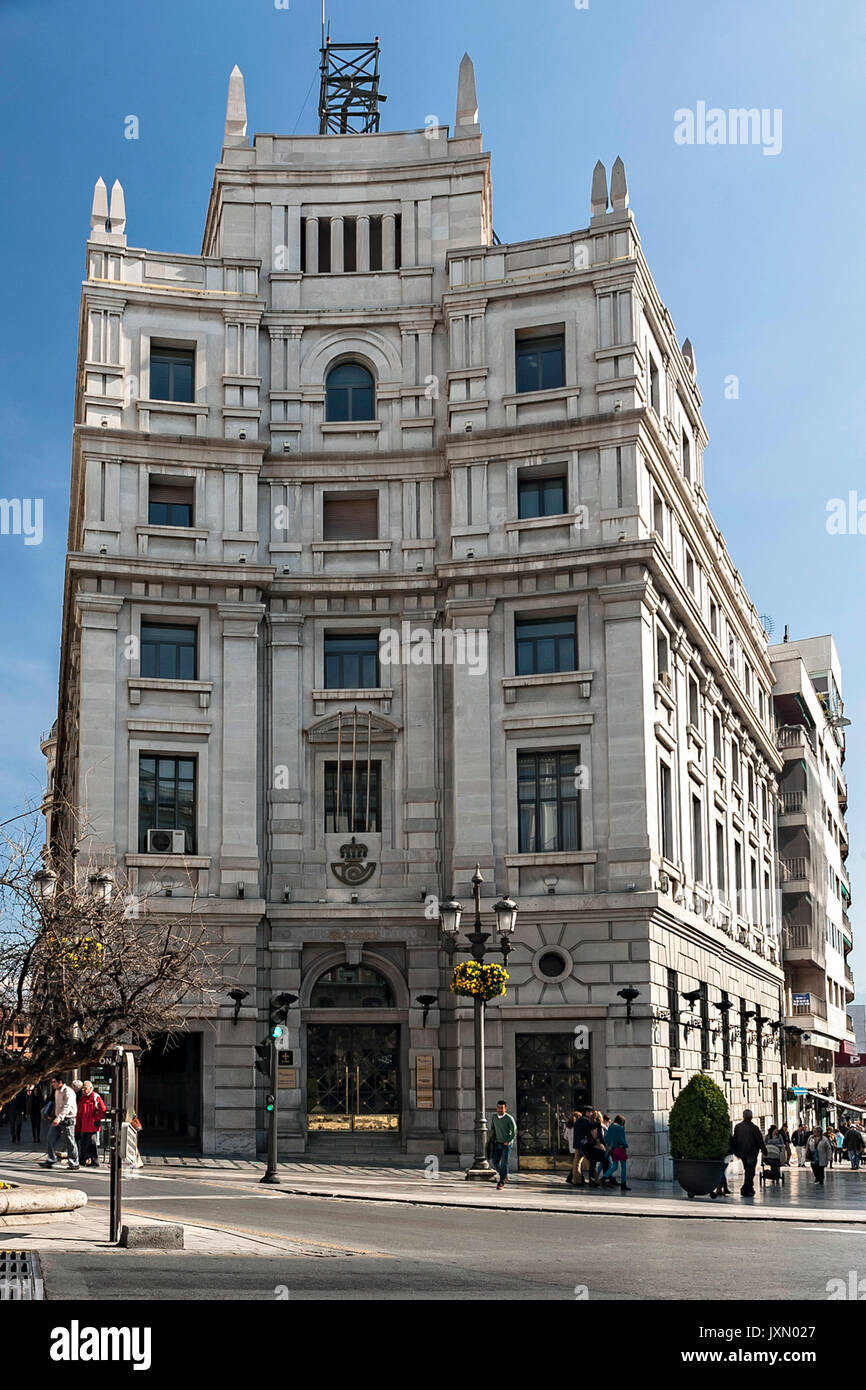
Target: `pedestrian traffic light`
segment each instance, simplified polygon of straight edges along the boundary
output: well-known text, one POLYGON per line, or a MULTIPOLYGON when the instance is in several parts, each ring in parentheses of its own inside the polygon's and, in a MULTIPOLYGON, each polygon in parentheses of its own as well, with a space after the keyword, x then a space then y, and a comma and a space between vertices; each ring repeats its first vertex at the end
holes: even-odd
POLYGON ((283 1035, 288 1015, 289 1008, 297 1001, 297 996, 285 992, 276 995, 272 998, 269 1007, 269 1017, 270 1023, 269 1036, 275 1040, 279 1040, 283 1035))
POLYGON ((268 1094, 266 1098, 265 1108, 267 1113, 272 1113, 275 1108, 275 1098, 273 1094, 268 1094))
POLYGON ((255 1063, 256 1070, 266 1077, 270 1077, 270 1042, 266 1040, 255 1046, 255 1051, 257 1059, 255 1063))

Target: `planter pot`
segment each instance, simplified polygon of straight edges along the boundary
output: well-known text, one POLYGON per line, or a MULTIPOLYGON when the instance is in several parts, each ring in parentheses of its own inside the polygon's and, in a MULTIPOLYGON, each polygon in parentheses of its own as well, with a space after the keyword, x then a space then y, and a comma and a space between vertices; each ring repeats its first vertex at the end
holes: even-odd
POLYGON ((674 1159, 675 1178, 690 1198, 700 1195, 712 1195, 722 1182, 725 1174, 727 1159, 714 1160, 674 1159))

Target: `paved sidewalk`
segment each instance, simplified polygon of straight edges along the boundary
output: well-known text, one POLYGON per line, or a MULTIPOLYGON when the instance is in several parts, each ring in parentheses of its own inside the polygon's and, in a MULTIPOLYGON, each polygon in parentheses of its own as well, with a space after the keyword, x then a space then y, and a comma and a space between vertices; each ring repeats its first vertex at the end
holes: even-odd
MULTIPOLYGON (((246 1190, 253 1179, 260 1194, 330 1197, 359 1201, 485 1209, 491 1206, 530 1212, 603 1214, 682 1219, 740 1219, 784 1222, 843 1223, 848 1226, 866 1226, 866 1169, 853 1172, 846 1164, 828 1170, 823 1188, 816 1185, 809 1169, 785 1169, 785 1186, 757 1185, 754 1199, 739 1196, 740 1177, 736 1170, 728 1175, 732 1196, 714 1201, 705 1196, 690 1200, 676 1184, 632 1181, 630 1194, 617 1189, 574 1189, 564 1183, 564 1171, 514 1174, 503 1192, 496 1192, 494 1184, 468 1182, 451 1159, 434 1169, 420 1157, 401 1167, 326 1164, 304 1160, 285 1161, 277 1165, 281 1186, 263 1190, 256 1183, 266 1167, 260 1160, 167 1156, 149 1156, 141 1173, 143 1183, 160 1178, 182 1180, 187 1176, 212 1185, 246 1190)), ((36 1151, 0 1150, 0 1177, 37 1182, 44 1173, 35 1165, 36 1151)), ((126 1184, 126 1200, 134 1206, 137 1180, 131 1177, 126 1184)), ((107 1187, 107 1168, 98 1170, 107 1187)))

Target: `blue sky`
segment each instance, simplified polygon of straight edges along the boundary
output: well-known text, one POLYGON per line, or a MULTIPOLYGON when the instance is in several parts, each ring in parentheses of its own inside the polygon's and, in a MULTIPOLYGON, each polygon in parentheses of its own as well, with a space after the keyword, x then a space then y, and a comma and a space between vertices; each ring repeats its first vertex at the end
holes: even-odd
MULTIPOLYGON (((724 6, 683 0, 593 0, 582 10, 571 0, 438 0, 436 6, 387 0, 328 0, 334 39, 381 37, 385 129, 418 128, 432 115, 453 123, 458 63, 465 48, 475 59, 485 146, 493 151, 495 227, 502 240, 517 240, 586 226, 592 166, 622 154, 645 253, 681 336, 694 341, 710 443, 705 462, 710 503, 758 609, 794 637, 833 631, 841 653, 850 730, 848 763, 855 926, 866 830, 864 652, 860 632, 866 536, 827 534, 827 502, 866 487, 863 464, 866 408, 861 334, 866 301, 862 254, 864 215, 862 76, 866 62, 866 8, 857 0, 818 6, 810 0, 729 0, 724 6), (782 109, 782 148, 774 157, 753 146, 678 145, 673 139, 675 110, 707 106, 782 109), (739 399, 725 399, 725 377, 739 378, 739 399)), ((27 547, 20 536, 0 536, 0 652, 0 819, 17 811, 42 788, 38 735, 54 718, 79 293, 93 182, 100 175, 125 186, 130 243, 157 249, 198 253, 214 161, 219 157, 228 73, 236 61, 245 73, 250 131, 314 131, 320 0, 293 0, 282 10, 271 0, 149 0, 147 6, 118 5, 115 0, 3 0, 0 16, 0 107, 5 331, 0 339, 0 495, 44 498, 44 541, 27 547), (139 140, 123 138, 128 115, 139 117, 139 140)))

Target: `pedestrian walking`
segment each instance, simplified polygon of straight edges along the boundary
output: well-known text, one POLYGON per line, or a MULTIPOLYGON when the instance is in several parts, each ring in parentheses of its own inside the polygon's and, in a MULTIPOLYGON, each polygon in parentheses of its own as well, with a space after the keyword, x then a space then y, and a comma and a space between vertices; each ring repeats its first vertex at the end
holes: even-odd
POLYGON ((491 1121, 491 1128, 494 1140, 492 1162, 499 1175, 497 1190, 502 1190, 509 1180, 508 1171, 512 1146, 517 1134, 516 1119, 508 1112, 506 1101, 501 1099, 497 1104, 497 1112, 491 1121))
POLYGON ((603 1176, 607 1167, 608 1157, 604 1139, 603 1117, 599 1111, 593 1111, 590 1117, 591 1124, 589 1137, 585 1149, 585 1153, 589 1166, 588 1179, 591 1186, 599 1186, 603 1180, 603 1176))
POLYGON ((593 1126, 591 1117, 593 1113, 591 1107, 586 1106, 579 1112, 575 1122, 573 1136, 574 1152, 572 1172, 572 1179, 574 1187, 582 1187, 586 1185, 589 1168, 589 1163, 586 1153, 586 1147, 589 1142, 593 1126))
POLYGON ((809 1158, 816 1185, 824 1185, 826 1168, 832 1164, 834 1148, 827 1136, 821 1132, 820 1128, 814 1127, 807 1146, 807 1154, 809 1158))
POLYGON ((862 1133, 853 1123, 847 1131, 844 1138, 844 1144, 849 1160, 851 1168, 855 1170, 859 1168, 864 1145, 864 1138, 862 1133))
POLYGON ((841 1125, 835 1132, 835 1145, 834 1162, 841 1165, 844 1157, 845 1147, 844 1131, 841 1125))
POLYGON ((627 1167, 629 1147, 626 1134, 624 1116, 617 1114, 607 1128, 605 1136, 605 1141, 610 1161, 610 1165, 605 1176, 615 1182, 616 1169, 619 1168, 619 1183, 621 1192, 627 1192, 631 1190, 627 1183, 627 1167))
POLYGON ((64 1082, 61 1076, 57 1075, 51 1078, 51 1085, 53 1092, 53 1117, 50 1122, 47 1140, 47 1158, 39 1165, 51 1169, 57 1162, 56 1146, 61 1139, 65 1140, 68 1160, 67 1169, 77 1170, 79 1166, 78 1151, 75 1138, 75 1123, 77 1111, 77 1102, 74 1090, 64 1082))
POLYGON ((75 1123, 75 1133, 79 1146, 79 1159, 86 1166, 98 1166, 98 1158, 96 1142, 101 1122, 106 1113, 106 1105, 102 1098, 94 1089, 90 1080, 84 1082, 79 1099, 75 1123))
POLYGON ((26 1089, 22 1088, 9 1101, 10 1143, 20 1143, 22 1126, 27 1106, 27 1096, 26 1089))
POLYGON ((790 1166, 792 1154, 792 1146, 788 1123, 786 1122, 780 1126, 779 1132, 783 1142, 785 1151, 784 1162, 785 1166, 790 1166))
POLYGON ((40 1085, 33 1085, 28 1087, 27 1098, 27 1112, 31 1125, 32 1139, 37 1145, 40 1141, 42 1116, 44 1101, 40 1085))
POLYGON ((792 1136, 792 1145, 794 1153, 796 1157, 798 1167, 803 1167, 806 1163, 806 1148, 809 1137, 809 1130, 801 1118, 792 1136))
POLYGON ((753 1122, 753 1112, 747 1108, 743 1113, 743 1119, 734 1129, 732 1139, 733 1154, 742 1161, 744 1168, 744 1180, 741 1195, 747 1197, 754 1196, 754 1176, 759 1155, 767 1155, 766 1145, 759 1129, 753 1122))

